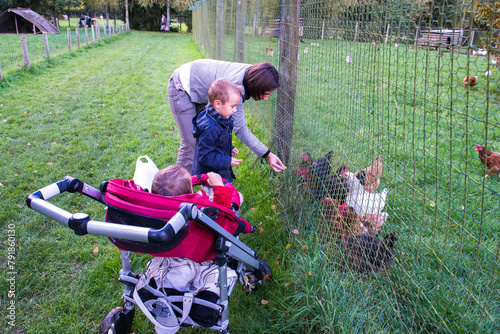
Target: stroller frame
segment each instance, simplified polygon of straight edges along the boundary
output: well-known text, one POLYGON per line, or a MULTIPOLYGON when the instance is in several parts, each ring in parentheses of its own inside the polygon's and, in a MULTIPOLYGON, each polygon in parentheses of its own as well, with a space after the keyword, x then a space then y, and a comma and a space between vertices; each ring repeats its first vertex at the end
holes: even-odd
MULTIPOLYGON (((250 269, 261 280, 265 273, 269 272, 269 268, 265 262, 258 259, 256 252, 251 249, 209 217, 208 213, 217 215, 217 208, 209 207, 198 209, 195 203, 182 203, 178 211, 161 229, 104 222, 91 220, 88 214, 82 213, 71 213, 46 201, 51 198, 64 192, 79 193, 105 204, 104 197, 106 190, 107 182, 102 182, 100 191, 72 176, 66 176, 61 180, 43 188, 29 195, 26 201, 27 206, 66 227, 72 228, 77 235, 89 234, 140 242, 147 243, 162 243, 170 241, 181 228, 189 225, 191 221, 195 221, 205 227, 216 235, 216 253, 214 263, 218 266, 220 295, 217 305, 202 299, 194 298, 192 303, 197 303, 217 310, 220 317, 218 323, 210 328, 223 333, 229 333, 228 327, 229 323, 228 300, 236 281, 228 287, 227 280, 227 263, 232 259, 240 262, 237 273, 242 284, 243 271, 250 269)), ((140 276, 131 271, 130 251, 121 250, 120 254, 122 267, 119 273, 119 281, 125 285, 123 297, 124 301, 124 308, 115 308, 106 317, 101 325, 101 333, 127 333, 132 323, 136 302, 133 297, 136 285, 140 276)), ((201 326, 185 314, 182 318, 181 326, 201 326)), ((183 302, 184 296, 167 296, 168 303, 183 302)), ((183 315, 183 310, 172 304, 171 308, 183 315)), ((159 294, 153 288, 146 286, 149 292, 159 294)))

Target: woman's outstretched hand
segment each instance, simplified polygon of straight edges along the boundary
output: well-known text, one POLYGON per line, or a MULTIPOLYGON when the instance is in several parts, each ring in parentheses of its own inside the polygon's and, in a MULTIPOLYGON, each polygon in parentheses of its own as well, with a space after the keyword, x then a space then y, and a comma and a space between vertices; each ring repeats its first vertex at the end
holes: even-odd
POLYGON ((286 167, 282 162, 275 154, 271 153, 269 153, 267 157, 270 165, 272 169, 276 172, 280 172, 286 169, 286 167))

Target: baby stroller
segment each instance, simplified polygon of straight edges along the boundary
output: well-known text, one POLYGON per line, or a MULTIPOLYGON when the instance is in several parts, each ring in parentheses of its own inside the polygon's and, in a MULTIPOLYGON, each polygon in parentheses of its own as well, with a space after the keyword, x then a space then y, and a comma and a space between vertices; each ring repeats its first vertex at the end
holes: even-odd
POLYGON ((111 310, 101 324, 101 333, 128 333, 134 316, 136 304, 155 326, 156 332, 162 334, 174 333, 182 326, 210 328, 225 333, 229 333, 228 299, 238 281, 250 292, 258 282, 264 282, 271 279, 271 271, 266 262, 259 259, 256 253, 233 235, 238 231, 242 221, 231 209, 219 206, 197 194, 167 197, 149 193, 129 180, 116 179, 102 183, 99 190, 75 178, 67 176, 61 180, 32 193, 27 199, 28 207, 73 230, 78 235, 92 234, 108 237, 120 250, 122 266, 118 278, 124 285, 124 305, 111 310), (80 193, 106 205, 107 209, 105 222, 91 220, 88 214, 68 212, 46 201, 63 192, 80 193), (145 272, 139 275, 131 271, 130 252, 147 253, 154 256, 145 272))

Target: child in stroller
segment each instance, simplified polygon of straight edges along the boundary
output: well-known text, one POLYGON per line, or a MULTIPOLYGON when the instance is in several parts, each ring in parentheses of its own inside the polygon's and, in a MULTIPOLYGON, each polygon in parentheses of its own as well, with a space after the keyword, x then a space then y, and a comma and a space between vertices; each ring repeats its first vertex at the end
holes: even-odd
MULTIPOLYGON (((265 281, 271 278, 270 268, 263 260, 259 260, 256 253, 233 235, 237 231, 241 221, 230 208, 209 201, 200 194, 189 194, 168 197, 144 191, 131 180, 114 179, 102 184, 100 190, 94 188, 77 179, 67 176, 62 180, 36 191, 27 198, 27 205, 34 210, 74 230, 77 235, 91 234, 106 236, 121 250, 122 269, 118 278, 125 286, 123 307, 118 307, 109 312, 101 324, 101 333, 128 333, 137 304, 154 325, 157 333, 174 333, 182 326, 202 326, 225 333, 229 332, 228 300, 238 278, 241 283, 256 280, 265 281), (48 202, 50 198, 66 191, 72 193, 79 192, 107 206, 106 222, 91 221, 87 214, 79 213, 72 214, 48 202), (130 252, 146 253, 154 256, 145 272, 140 275, 131 272, 130 252), (227 266, 233 259, 241 263, 236 271, 227 266), (251 275, 253 280, 244 278, 251 275)), ((194 185, 201 181, 195 180, 194 185)))

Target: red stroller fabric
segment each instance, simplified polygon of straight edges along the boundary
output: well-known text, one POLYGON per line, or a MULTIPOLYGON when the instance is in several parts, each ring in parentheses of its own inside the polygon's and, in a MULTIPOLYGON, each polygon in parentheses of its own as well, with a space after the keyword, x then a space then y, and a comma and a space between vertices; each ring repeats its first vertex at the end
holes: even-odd
MULTIPOLYGON (((156 218, 169 219, 177 213, 181 203, 194 203, 199 209, 205 207, 214 207, 219 209, 218 217, 215 221, 228 232, 232 234, 238 229, 239 219, 231 209, 223 207, 212 202, 200 194, 190 194, 170 197, 154 194, 144 191, 131 180, 115 179, 108 182, 104 198, 105 202, 110 206, 132 213, 156 218)), ((211 260, 215 257, 215 243, 216 235, 195 221, 191 221, 189 227, 189 231, 185 238, 175 248, 162 252, 151 253, 142 251, 140 252, 162 257, 182 257, 189 258, 198 263, 211 260)), ((137 252, 135 249, 124 249, 117 245, 119 249, 137 252)), ((113 239, 110 240, 116 245, 113 239)), ((244 223, 249 226, 248 222, 244 223)))

